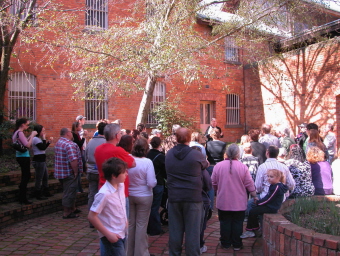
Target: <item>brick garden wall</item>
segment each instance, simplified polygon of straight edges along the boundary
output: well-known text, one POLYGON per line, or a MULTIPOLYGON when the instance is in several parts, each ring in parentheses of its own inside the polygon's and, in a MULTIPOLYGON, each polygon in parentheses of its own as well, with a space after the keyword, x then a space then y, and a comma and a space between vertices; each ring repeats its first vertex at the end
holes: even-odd
MULTIPOLYGON (((264 255, 273 256, 292 256, 296 255, 301 256, 307 256, 311 255, 316 256, 340 256, 340 236, 335 236, 319 233, 296 225, 287 220, 282 214, 289 211, 291 205, 294 204, 294 200, 286 200, 283 204, 278 214, 264 214, 263 223, 264 255)), ((334 201, 340 201, 340 197, 336 196, 318 197, 321 199, 327 198, 327 200, 334 201)))

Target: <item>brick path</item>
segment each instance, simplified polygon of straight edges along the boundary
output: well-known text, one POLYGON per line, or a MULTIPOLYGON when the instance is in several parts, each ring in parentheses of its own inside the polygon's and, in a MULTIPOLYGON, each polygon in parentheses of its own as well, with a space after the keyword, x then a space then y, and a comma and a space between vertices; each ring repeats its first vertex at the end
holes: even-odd
MULTIPOLYGON (((80 256, 95 255, 100 255, 99 250, 99 239, 96 231, 90 228, 86 218, 87 206, 85 205, 78 208, 83 211, 78 219, 69 219, 65 220, 61 218, 62 212, 57 212, 33 219, 14 224, 0 230, 0 255, 9 255, 13 256, 20 255, 76 255, 80 256)), ((232 248, 226 250, 218 247, 219 235, 219 223, 216 214, 210 219, 206 231, 206 243, 208 250, 203 256, 223 255, 224 256, 262 256, 262 239, 258 238, 254 238, 244 239, 244 248, 238 252, 234 252, 232 248)), ((156 256, 168 255, 168 236, 167 227, 165 227, 165 234, 159 236, 149 237, 150 253, 156 256)))

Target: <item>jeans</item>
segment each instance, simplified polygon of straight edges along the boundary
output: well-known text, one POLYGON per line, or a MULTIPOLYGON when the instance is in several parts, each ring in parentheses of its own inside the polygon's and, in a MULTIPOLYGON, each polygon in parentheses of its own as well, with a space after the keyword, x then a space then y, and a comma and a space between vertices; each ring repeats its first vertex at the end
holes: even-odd
MULTIPOLYGON (((214 207, 214 199, 215 193, 213 188, 206 194, 208 194, 210 201, 211 201, 210 206, 213 211, 214 207)), ((208 172, 211 178, 213 172, 214 166, 209 166, 207 169, 208 172)))
POLYGON ((203 206, 204 208, 202 221, 202 225, 200 235, 200 248, 202 248, 203 247, 205 243, 204 238, 204 232, 206 228, 208 213, 209 213, 210 205, 208 204, 204 204, 203 206))
POLYGON ((192 203, 194 202, 169 202, 168 205, 169 227, 169 256, 180 256, 182 251, 182 246, 184 234, 185 232, 185 247, 186 255, 190 256, 195 255, 200 255, 200 233, 203 210, 203 202, 192 203))
POLYGON ((247 223, 246 230, 252 231, 254 230, 258 230, 259 228, 259 222, 258 217, 263 215, 265 213, 277 213, 277 210, 272 209, 264 205, 262 206, 257 206, 253 208, 249 211, 248 221, 247 223))
POLYGON ((95 196, 98 191, 99 179, 99 174, 91 173, 88 172, 87 174, 87 178, 89 183, 88 192, 88 209, 89 211, 93 203, 94 199, 95 196))
POLYGON ((48 173, 47 171, 46 162, 39 162, 33 161, 32 164, 35 169, 35 190, 38 192, 48 188, 48 173))
POLYGON ((120 239, 115 243, 111 243, 105 236, 100 239, 100 248, 101 256, 124 256, 126 255, 125 250, 125 237, 124 239, 120 239))
POLYGON ((158 235, 162 232, 161 225, 159 210, 161 202, 164 189, 164 185, 156 185, 153 189, 153 201, 152 203, 147 232, 150 235, 158 235))
POLYGON ((243 223, 245 216, 245 211, 226 211, 218 210, 218 214, 220 223, 220 241, 223 247, 228 248, 229 248, 232 244, 234 248, 239 248, 243 245, 242 243, 242 239, 239 237, 242 235, 243 227, 243 223))
POLYGON ((21 181, 19 187, 19 201, 23 201, 27 200, 26 194, 27 190, 27 185, 31 176, 30 169, 30 157, 17 157, 16 159, 20 166, 21 170, 21 181))

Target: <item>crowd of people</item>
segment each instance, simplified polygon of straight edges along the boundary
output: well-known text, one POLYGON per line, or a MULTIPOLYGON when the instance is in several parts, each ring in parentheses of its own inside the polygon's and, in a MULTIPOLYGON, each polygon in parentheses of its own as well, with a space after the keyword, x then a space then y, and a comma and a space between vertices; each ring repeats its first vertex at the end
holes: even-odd
MULTIPOLYGON (((318 125, 312 123, 299 125, 300 133, 294 138, 289 128, 280 126, 274 131, 270 124, 263 124, 261 129, 252 129, 241 137, 239 146, 234 143, 229 145, 221 140, 223 133, 214 117, 204 135, 173 124, 172 135, 162 139, 162 131, 154 129, 149 136, 144 124, 139 124, 135 130, 122 129, 122 120, 117 120, 111 123, 107 120, 100 120, 96 126, 97 130, 89 141, 85 140, 89 134, 83 127, 86 117, 78 115, 71 128, 61 128, 60 137, 55 145, 55 178, 59 180, 63 188, 63 219, 76 219, 80 211, 76 207, 76 194, 82 192, 81 177, 85 172, 89 183, 88 194, 89 227, 97 229, 99 234, 101 255, 116 255, 143 256, 150 255, 148 248, 148 236, 163 234, 159 211, 166 187, 168 197, 167 206, 169 226, 169 255, 181 255, 184 243, 186 255, 198 255, 208 251, 204 239, 204 232, 209 216, 216 206, 220 224, 220 246, 225 249, 232 247, 236 252, 242 248, 242 239, 256 236, 261 230, 261 216, 265 213, 276 213, 287 198, 335 194, 340 196, 339 185, 340 151, 336 152, 336 140, 332 124, 326 124, 321 137, 318 125), (243 221, 247 221, 246 229, 243 233, 243 221)), ((32 147, 34 153, 32 164, 35 169, 35 197, 40 201, 52 196, 48 190, 48 177, 45 151, 54 138, 47 140, 45 128, 41 125, 36 125, 28 138, 24 133, 30 122, 24 118, 16 120, 16 128, 13 134, 13 142, 17 141, 28 149, 32 147)), ((16 151, 16 157, 22 172, 19 195, 20 204, 33 204, 26 196, 27 184, 30 178, 30 155, 28 150, 24 152, 16 151)))

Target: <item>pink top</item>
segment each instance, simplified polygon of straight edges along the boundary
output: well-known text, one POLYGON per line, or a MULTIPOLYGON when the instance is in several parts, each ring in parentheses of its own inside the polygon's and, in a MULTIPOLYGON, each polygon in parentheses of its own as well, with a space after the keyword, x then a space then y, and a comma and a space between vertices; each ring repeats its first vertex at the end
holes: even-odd
POLYGON ((251 192, 255 191, 254 182, 246 165, 237 160, 232 160, 231 173, 230 170, 230 163, 229 158, 219 163, 214 167, 212 177, 212 183, 215 191, 217 191, 216 204, 216 208, 223 211, 245 211, 247 208, 247 204, 248 198, 247 191, 251 192))

